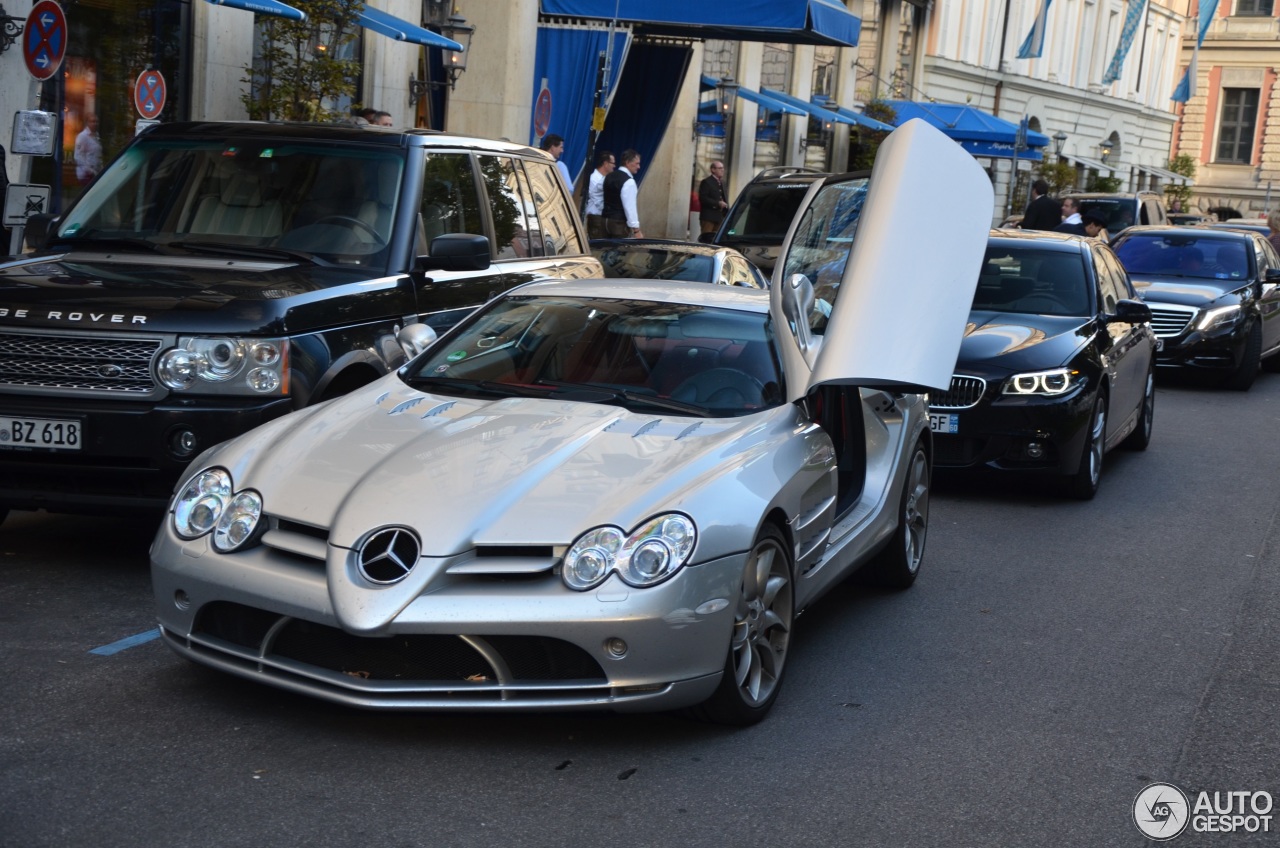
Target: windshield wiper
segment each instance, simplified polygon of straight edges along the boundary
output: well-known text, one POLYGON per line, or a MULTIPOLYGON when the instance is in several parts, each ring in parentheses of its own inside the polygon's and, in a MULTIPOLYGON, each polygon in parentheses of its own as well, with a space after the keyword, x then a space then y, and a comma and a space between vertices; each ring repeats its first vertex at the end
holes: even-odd
POLYGON ((290 259, 311 264, 328 264, 314 255, 303 251, 274 247, 240 245, 225 243, 187 240, 169 242, 170 246, 177 247, 188 251, 230 256, 239 256, 243 255, 290 259))
POLYGON ((162 244, 142 238, 97 236, 90 234, 75 234, 75 235, 59 237, 50 240, 49 244, 51 248, 58 244, 70 243, 80 246, 93 246, 105 249, 131 249, 144 250, 148 252, 162 252, 162 244))
POLYGON ((552 396, 579 392, 590 397, 602 397, 615 401, 625 401, 630 404, 650 407, 703 417, 707 416, 708 410, 701 406, 607 384, 567 382, 545 379, 538 379, 537 384, 554 387, 558 390, 552 396))

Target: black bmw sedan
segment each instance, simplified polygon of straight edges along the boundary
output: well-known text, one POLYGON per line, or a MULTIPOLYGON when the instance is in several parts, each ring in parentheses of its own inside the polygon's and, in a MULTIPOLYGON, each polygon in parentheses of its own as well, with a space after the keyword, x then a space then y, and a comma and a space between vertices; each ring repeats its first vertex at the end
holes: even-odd
POLYGON ((1249 390, 1261 365, 1272 371, 1280 367, 1280 347, 1280 257, 1262 234, 1244 230, 1173 227, 1134 227, 1112 244, 1140 296, 1152 310, 1154 328, 1161 345, 1156 356, 1160 366, 1179 366, 1220 373, 1223 385, 1234 390, 1249 390))
POLYGON ((1061 480, 1067 493, 1082 499, 1092 498, 1098 489, 1104 454, 1116 445, 1143 451, 1151 438, 1154 412, 1154 370, 1156 341, 1147 307, 1139 301, 1119 260, 1103 242, 1050 232, 992 231, 954 378, 946 394, 930 395, 931 426, 934 432, 935 465, 1049 473, 1061 480))

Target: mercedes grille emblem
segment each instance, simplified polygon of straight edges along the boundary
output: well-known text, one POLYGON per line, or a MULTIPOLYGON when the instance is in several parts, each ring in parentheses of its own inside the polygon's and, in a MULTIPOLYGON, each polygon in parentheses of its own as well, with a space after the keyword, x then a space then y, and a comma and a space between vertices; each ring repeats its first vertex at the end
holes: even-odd
POLYGON ((388 527, 375 532, 366 539, 358 553, 358 566, 361 574, 371 582, 383 585, 394 584, 404 579, 416 564, 420 555, 420 547, 416 536, 406 528, 388 527))

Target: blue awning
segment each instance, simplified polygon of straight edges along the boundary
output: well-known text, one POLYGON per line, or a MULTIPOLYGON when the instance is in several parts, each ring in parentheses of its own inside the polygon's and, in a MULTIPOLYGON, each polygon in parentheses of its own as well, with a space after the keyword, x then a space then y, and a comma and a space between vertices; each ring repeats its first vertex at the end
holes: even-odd
POLYGON ((785 93, 769 89, 762 89, 761 93, 768 97, 773 98, 797 108, 822 121, 831 124, 840 123, 848 125, 854 125, 887 131, 891 131, 893 127, 849 110, 836 111, 831 108, 805 101, 785 93))
POLYGON ((205 0, 213 5, 224 5, 229 7, 297 21, 307 21, 307 15, 302 11, 277 0, 205 0))
MULTIPOLYGON (((767 94, 740 85, 737 91, 737 96, 750 102, 754 103, 771 112, 801 115, 807 113, 804 109, 798 108, 767 94)), ((715 79, 706 75, 701 76, 701 87, 703 91, 715 89, 718 83, 715 79)))
MULTIPOLYGON (((959 143, 974 156, 1012 158, 1018 129, 1017 124, 964 104, 926 103, 911 101, 890 101, 886 103, 896 111, 898 126, 912 118, 920 118, 931 124, 959 143)), ((1045 148, 1050 142, 1049 137, 1036 131, 1027 131, 1027 149, 1017 152, 1018 158, 1036 160, 1043 159, 1042 151, 1034 148, 1045 148)))
MULTIPOLYGON (((357 20, 360 26, 382 35, 396 40, 419 44, 426 47, 433 47, 460 52, 465 48, 459 43, 378 9, 366 5, 357 20)), ((245 2, 262 2, 262 0, 241 0, 245 2)))
POLYGON ((837 0, 646 0, 540 0, 541 13, 546 16, 617 21, 631 23, 637 35, 669 36, 704 39, 857 46, 862 21, 837 0))
POLYGON ((834 102, 821 96, 812 97, 812 102, 844 118, 849 122, 868 129, 885 132, 892 132, 895 127, 866 115, 840 106, 834 102))

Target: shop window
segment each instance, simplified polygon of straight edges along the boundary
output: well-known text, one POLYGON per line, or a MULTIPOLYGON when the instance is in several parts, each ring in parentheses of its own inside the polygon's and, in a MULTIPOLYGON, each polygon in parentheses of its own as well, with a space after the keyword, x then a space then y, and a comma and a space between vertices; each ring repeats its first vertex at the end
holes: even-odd
POLYGON ((1259 105, 1259 93, 1258 89, 1234 88, 1224 88, 1219 128, 1216 162, 1251 164, 1259 105))

